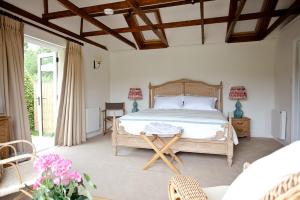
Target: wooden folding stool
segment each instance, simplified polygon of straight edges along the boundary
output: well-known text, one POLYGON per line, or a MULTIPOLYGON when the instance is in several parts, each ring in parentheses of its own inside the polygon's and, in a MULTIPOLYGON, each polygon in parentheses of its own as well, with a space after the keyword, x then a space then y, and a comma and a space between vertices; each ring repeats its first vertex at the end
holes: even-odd
MULTIPOLYGON (((157 134, 152 134, 153 138, 152 140, 150 139, 151 137, 146 135, 144 132, 141 132, 141 136, 151 147, 156 153, 152 157, 146 164, 144 167, 144 170, 147 170, 156 160, 161 159, 165 162, 165 163, 174 173, 179 174, 181 174, 180 173, 176 167, 169 161, 165 155, 166 154, 170 154, 170 155, 172 158, 172 160, 176 160, 177 162, 182 164, 182 162, 175 154, 171 148, 171 146, 175 144, 180 138, 182 134, 180 133, 174 134, 172 138, 167 142, 166 142, 157 134), (153 143, 156 141, 158 141, 161 145, 162 147, 160 148, 153 143)), ((160 135, 164 135, 162 134, 160 133, 160 135)))

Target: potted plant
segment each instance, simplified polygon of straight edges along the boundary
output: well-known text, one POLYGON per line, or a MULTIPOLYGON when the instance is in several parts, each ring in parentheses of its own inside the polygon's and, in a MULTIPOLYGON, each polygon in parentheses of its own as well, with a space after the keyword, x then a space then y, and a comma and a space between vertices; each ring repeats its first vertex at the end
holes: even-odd
POLYGON ((71 170, 72 162, 69 160, 67 160, 56 154, 50 154, 39 157, 34 163, 34 167, 38 174, 38 178, 33 186, 33 199, 36 200, 86 200, 93 199, 88 189, 90 187, 96 189, 96 185, 92 183, 90 177, 86 174, 83 175, 83 178, 77 171, 71 170))

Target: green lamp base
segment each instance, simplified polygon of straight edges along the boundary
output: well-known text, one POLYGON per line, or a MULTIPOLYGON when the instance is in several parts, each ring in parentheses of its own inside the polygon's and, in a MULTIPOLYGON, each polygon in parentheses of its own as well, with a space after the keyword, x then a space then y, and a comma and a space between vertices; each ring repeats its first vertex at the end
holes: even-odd
POLYGON ((243 116, 243 111, 241 109, 242 106, 239 100, 238 99, 235 105, 235 109, 236 108, 234 111, 234 118, 242 118, 243 116))
POLYGON ((138 106, 138 104, 136 100, 134 100, 133 105, 132 112, 135 113, 133 112, 138 112, 139 111, 138 106))

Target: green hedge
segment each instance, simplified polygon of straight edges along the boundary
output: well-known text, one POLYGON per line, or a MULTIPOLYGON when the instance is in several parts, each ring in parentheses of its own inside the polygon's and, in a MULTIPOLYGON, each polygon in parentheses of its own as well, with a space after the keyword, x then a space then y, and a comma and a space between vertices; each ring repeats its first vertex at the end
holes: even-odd
POLYGON ((34 84, 32 79, 30 75, 25 71, 24 83, 25 91, 25 98, 28 112, 29 118, 30 130, 34 130, 35 129, 34 120, 34 84))

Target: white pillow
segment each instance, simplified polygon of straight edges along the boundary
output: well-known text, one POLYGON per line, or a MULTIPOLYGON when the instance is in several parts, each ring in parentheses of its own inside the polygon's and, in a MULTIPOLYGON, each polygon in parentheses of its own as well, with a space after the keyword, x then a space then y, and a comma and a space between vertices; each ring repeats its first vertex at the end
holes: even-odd
POLYGON ((155 99, 154 109, 181 109, 183 104, 183 97, 181 96, 156 96, 155 99))
POLYGON ((225 194, 222 200, 259 200, 263 198, 269 190, 270 190, 278 184, 285 178, 294 173, 300 172, 300 141, 298 141, 278 150, 273 153, 254 162, 237 177, 231 185, 228 190, 225 194))
POLYGON ((202 110, 215 110, 215 105, 217 98, 213 97, 197 96, 184 96, 184 104, 183 108, 185 109, 202 110))

